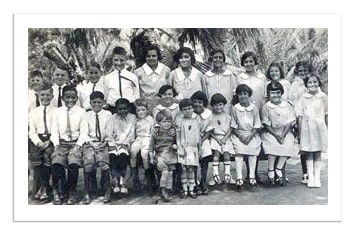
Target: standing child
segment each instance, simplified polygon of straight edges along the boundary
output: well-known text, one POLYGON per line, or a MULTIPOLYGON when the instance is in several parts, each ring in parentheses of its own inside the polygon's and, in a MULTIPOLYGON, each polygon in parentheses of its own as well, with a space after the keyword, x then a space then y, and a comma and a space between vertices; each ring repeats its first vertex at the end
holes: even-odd
MULTIPOLYGON (((271 63, 266 73, 267 82, 267 86, 271 81, 277 81, 281 83, 283 87, 284 91, 284 94, 282 95, 282 99, 286 101, 290 100, 289 99, 290 86, 291 86, 290 82, 286 79, 284 78, 284 74, 283 69, 280 63, 275 61, 271 63)), ((266 93, 267 95, 267 90, 266 93)))
POLYGON ((154 108, 152 113, 154 118, 155 118, 158 112, 162 110, 167 110, 171 113, 173 121, 175 121, 177 114, 178 116, 179 110, 179 106, 178 104, 174 102, 174 99, 177 95, 177 93, 173 87, 169 85, 163 85, 159 90, 158 96, 161 98, 161 101, 159 105, 158 105, 154 108))
POLYGON ((106 129, 106 133, 108 136, 108 142, 110 157, 110 163, 114 186, 114 192, 128 193, 127 187, 125 183, 125 179, 127 167, 130 161, 129 153, 131 144, 134 139, 135 126, 136 122, 136 118, 133 114, 129 113, 130 109, 130 101, 124 98, 120 98, 115 103, 117 111, 112 117, 109 121, 106 129))
POLYGON ((309 91, 303 94, 297 105, 297 110, 300 139, 300 150, 307 155, 306 162, 308 174, 308 180, 307 187, 321 187, 320 177, 322 161, 321 160, 321 152, 327 152, 327 144, 328 140, 327 135, 328 111, 328 99, 326 94, 320 91, 321 82, 319 78, 316 74, 312 74, 304 79, 305 85, 309 91))
POLYGON ((141 185, 139 180, 137 162, 137 158, 140 153, 141 156, 144 170, 148 188, 151 194, 153 192, 153 188, 156 182, 153 167, 150 166, 148 154, 149 146, 151 138, 152 131, 154 127, 154 121, 152 117, 148 113, 148 103, 144 98, 140 98, 135 101, 136 115, 135 138, 131 146, 130 157, 131 172, 130 173, 134 183, 134 187, 137 191, 141 191, 141 185))
POLYGON ((194 192, 195 182, 195 174, 194 170, 199 164, 199 153, 201 146, 201 137, 202 125, 197 116, 193 111, 193 100, 186 98, 179 102, 179 107, 184 117, 179 117, 176 122, 177 128, 177 135, 178 157, 178 161, 182 166, 181 182, 183 190, 182 189, 181 198, 186 199, 188 195, 193 198, 197 198, 197 194, 194 192), (189 194, 188 191, 188 186, 189 188, 189 194))
POLYGON ((87 113, 89 132, 87 136, 87 140, 83 147, 84 173, 84 197, 82 201, 83 204, 89 204, 91 201, 91 191, 93 191, 94 187, 90 187, 96 182, 96 175, 94 181, 91 180, 93 176, 90 174, 96 173, 96 168, 99 167, 101 171, 101 183, 104 188, 105 192, 104 198, 103 202, 106 203, 110 202, 110 181, 109 160, 109 156, 107 142, 106 130, 108 122, 112 116, 109 111, 103 110, 103 106, 105 105, 105 98, 103 93, 99 91, 95 91, 90 94, 90 103, 92 111, 88 111, 87 113))
POLYGON ((56 108, 49 105, 53 97, 53 91, 52 87, 48 85, 44 85, 38 93, 41 106, 34 109, 30 112, 29 119, 29 129, 30 127, 29 136, 30 139, 29 144, 29 158, 31 162, 33 169, 34 173, 32 193, 33 199, 37 199, 44 201, 48 199, 48 192, 50 187, 49 183, 51 167, 51 154, 53 153, 54 149, 53 143, 50 140, 52 130, 51 125, 53 115, 55 114, 56 108))
POLYGON ((35 108, 40 106, 39 93, 42 88, 44 84, 44 80, 43 75, 41 71, 35 70, 30 73, 29 79, 28 102, 28 113, 29 113, 35 108))
POLYGON ((52 80, 54 84, 53 87, 53 91, 54 97, 52 100, 51 105, 60 108, 58 107, 62 107, 64 105, 64 101, 62 97, 63 95, 63 87, 67 84, 69 83, 69 75, 68 71, 64 68, 63 68, 58 67, 54 69, 52 76, 52 80))
POLYGON ((257 183, 255 177, 255 173, 257 157, 261 150, 261 141, 258 130, 262 127, 260 119, 260 115, 257 106, 250 102, 250 98, 252 95, 252 90, 248 86, 244 84, 240 84, 236 89, 236 94, 238 99, 238 103, 233 106, 232 113, 234 121, 232 127, 232 134, 231 140, 235 150, 236 155, 235 160, 236 165, 237 181, 237 188, 240 189, 243 183, 242 175, 243 161, 244 156, 248 158, 249 174, 249 183, 252 187, 256 187, 257 183))
POLYGON ((161 172, 160 185, 160 194, 161 198, 165 201, 170 201, 172 198, 170 192, 172 188, 173 178, 173 172, 175 169, 177 162, 178 162, 176 148, 177 150, 176 139, 176 132, 173 126, 173 122, 172 115, 169 111, 162 110, 157 113, 156 118, 156 123, 159 124, 159 128, 155 129, 151 138, 149 150, 149 154, 151 159, 151 163, 156 163, 157 169, 161 172))
POLYGON ((280 185, 284 185, 285 183, 284 177, 281 170, 286 162, 287 158, 295 154, 294 145, 294 137, 291 131, 291 129, 295 123, 295 112, 292 106, 286 101, 282 100, 282 96, 284 91, 283 86, 278 82, 273 82, 267 85, 267 90, 269 101, 263 106, 262 113, 262 122, 266 131, 261 135, 262 141, 262 146, 268 158, 268 183, 271 185, 276 182, 280 185), (275 161, 278 156, 278 162, 275 168, 275 161), (275 180, 275 172, 277 176, 275 180))
POLYGON ((63 94, 64 106, 60 107, 54 116, 52 124, 52 131, 51 140, 55 146, 55 150, 51 157, 52 161, 52 174, 53 196, 53 204, 58 205, 63 204, 60 195, 65 191, 69 191, 69 199, 67 200, 67 204, 71 205, 76 202, 76 190, 78 179, 78 171, 82 164, 82 146, 85 142, 88 134, 88 122, 86 112, 84 109, 76 105, 78 98, 78 92, 73 85, 63 87, 63 94), (66 178, 65 169, 67 167, 68 175, 67 183, 65 183, 66 178))
POLYGON ((211 134, 211 147, 213 154, 213 178, 209 181, 209 185, 213 185, 220 184, 221 182, 219 174, 219 159, 222 154, 223 156, 224 166, 225 170, 225 174, 223 182, 227 184, 234 184, 236 183, 231 176, 230 171, 230 166, 231 164, 230 159, 230 155, 235 154, 233 147, 230 137, 231 135, 231 130, 232 118, 224 109, 227 102, 226 98, 222 94, 218 93, 213 95, 210 102, 213 110, 212 121, 212 126, 214 130, 211 134))

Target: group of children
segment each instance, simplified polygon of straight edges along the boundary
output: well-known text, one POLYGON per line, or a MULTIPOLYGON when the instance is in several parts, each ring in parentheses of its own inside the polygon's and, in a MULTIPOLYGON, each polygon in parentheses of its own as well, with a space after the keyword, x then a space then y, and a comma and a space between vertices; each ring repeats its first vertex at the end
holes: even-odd
POLYGON ((159 62, 160 53, 158 47, 152 46, 145 51, 146 63, 133 73, 126 70, 126 50, 120 47, 114 48, 112 58, 113 70, 103 77, 100 65, 92 62, 87 73, 88 79, 76 86, 70 84, 67 70, 58 68, 53 73, 53 86, 46 84, 40 71, 31 72, 29 80, 29 160, 35 176, 31 192, 33 199, 49 200, 51 194, 53 204, 77 204, 77 189, 79 169, 83 167, 84 185, 84 195, 80 203, 89 204, 96 186, 97 167, 101 170, 101 186, 104 192, 103 203, 110 203, 112 193, 128 193, 127 184, 131 182, 136 191, 142 192, 139 170, 141 165, 144 170, 146 187, 151 195, 158 193, 164 201, 170 201, 175 191, 179 191, 181 198, 196 198, 199 194, 208 195, 208 187, 223 183, 236 185, 239 190, 244 183, 242 172, 245 160, 247 167, 247 181, 251 187, 256 187, 259 180, 257 174, 259 154, 265 153, 268 157, 268 185, 285 184, 286 178, 284 170, 288 158, 298 153, 295 148, 296 138, 299 142, 304 181, 308 187, 320 187, 321 153, 327 151, 327 97, 321 90, 321 83, 318 75, 310 72, 304 74, 308 64, 302 61, 296 64, 295 77, 292 83, 285 79, 280 63, 272 63, 267 72, 267 78, 256 69, 257 57, 253 52, 246 52, 241 59, 241 64, 246 70, 236 75, 225 68, 225 53, 221 50, 213 50, 212 55, 213 68, 204 75, 192 66, 195 62, 194 53, 188 48, 180 48, 174 58, 180 66, 173 71, 159 62), (232 157, 236 166, 236 181, 230 170, 232 157), (207 182, 208 162, 212 163, 212 178, 207 182), (220 160, 224 165, 224 175, 222 179, 219 174, 220 160), (130 169, 130 180, 125 179, 128 166, 130 169))

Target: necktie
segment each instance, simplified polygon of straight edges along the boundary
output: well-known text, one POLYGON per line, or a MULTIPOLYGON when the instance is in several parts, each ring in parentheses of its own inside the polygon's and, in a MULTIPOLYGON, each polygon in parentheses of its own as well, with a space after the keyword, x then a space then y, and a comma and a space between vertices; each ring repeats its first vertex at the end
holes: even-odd
POLYGON ((121 80, 120 69, 118 72, 119 81, 119 85, 120 97, 123 98, 122 91, 122 85, 121 80))
POLYGON ((58 89, 58 101, 57 106, 60 107, 62 106, 61 95, 61 85, 58 89))
POLYGON ((43 134, 48 135, 49 133, 47 125, 46 114, 46 110, 47 106, 44 107, 43 119, 44 121, 45 133, 43 134))
POLYGON ((96 83, 93 84, 92 93, 96 90, 95 89, 96 83))
POLYGON ((40 103, 38 94, 37 93, 35 94, 36 98, 36 107, 40 106, 40 103))
POLYGON ((70 120, 69 111, 70 110, 68 107, 67 112, 67 132, 70 139, 71 142, 73 140, 72 135, 70 120))
POLYGON ((101 138, 100 125, 98 114, 96 112, 96 128, 95 130, 97 139, 100 141, 101 141, 101 138))

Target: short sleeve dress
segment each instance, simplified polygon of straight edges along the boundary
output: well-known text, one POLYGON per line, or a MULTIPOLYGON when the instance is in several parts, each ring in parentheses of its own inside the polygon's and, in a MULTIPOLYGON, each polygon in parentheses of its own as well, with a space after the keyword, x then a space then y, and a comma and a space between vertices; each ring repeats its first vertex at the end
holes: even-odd
MULTIPOLYGON (((214 130, 213 133, 217 138, 221 139, 227 134, 230 129, 232 124, 233 124, 232 117, 228 114, 225 111, 223 114, 215 115, 217 114, 212 114, 211 119, 211 125, 214 130)), ((235 154, 235 153, 231 140, 231 138, 228 138, 228 139, 224 145, 220 146, 218 142, 214 139, 212 137, 210 141, 211 143, 211 149, 220 152, 221 154, 225 152, 227 152, 231 154, 229 155, 235 154)))
MULTIPOLYGON (((204 111, 199 115, 198 116, 200 119, 203 128, 201 133, 201 137, 207 132, 213 130, 212 123, 212 112, 210 109, 206 108, 204 108, 204 111)), ((209 139, 206 140, 202 142, 200 154, 201 158, 203 158, 212 155, 211 144, 209 139)))

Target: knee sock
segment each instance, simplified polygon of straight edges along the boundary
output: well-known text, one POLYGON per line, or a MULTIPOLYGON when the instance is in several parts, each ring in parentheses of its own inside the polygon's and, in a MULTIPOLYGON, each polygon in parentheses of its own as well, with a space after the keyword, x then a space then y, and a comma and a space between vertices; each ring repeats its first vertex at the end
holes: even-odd
POLYGON ((36 194, 40 188, 41 184, 41 178, 40 180, 41 176, 40 174, 41 172, 41 165, 37 166, 33 166, 33 178, 32 191, 32 195, 36 195, 36 194))
POLYGON ((75 192, 78 181, 79 166, 76 164, 70 164, 68 167, 68 191, 71 192, 75 192))
POLYGON ((255 178, 256 176, 256 170, 257 172, 256 166, 257 160, 257 156, 248 156, 249 165, 250 175, 249 177, 251 178, 255 178))
POLYGON ((201 183, 204 187, 206 184, 206 178, 208 170, 208 161, 205 161, 204 158, 203 158, 200 164, 201 168, 201 183))
POLYGON ((219 167, 219 162, 213 162, 213 175, 219 175, 219 169, 218 171, 219 167))
POLYGON ((173 181, 173 171, 168 171, 166 183, 166 189, 170 190, 172 189, 173 181))
POLYGON ((307 167, 307 161, 306 163, 307 159, 306 160, 307 155, 303 153, 300 155, 300 157, 301 163, 303 175, 306 174, 308 174, 307 167))
POLYGON ((57 191, 63 191, 64 185, 66 182, 66 178, 64 166, 63 166, 59 164, 56 164, 52 165, 52 182, 53 188, 57 191), (61 181, 61 186, 60 184, 61 181))
POLYGON ((242 179, 243 162, 243 156, 237 156, 235 157, 235 161, 236 171, 237 179, 242 179))
POLYGON ((224 165, 225 173, 226 175, 230 175, 230 168, 231 162, 230 161, 226 161, 225 163, 224 161, 224 165))
POLYGON ((165 171, 162 171, 162 173, 160 181, 160 188, 163 188, 161 187, 165 188, 167 184, 168 175, 168 171, 167 170, 163 170, 165 171))

